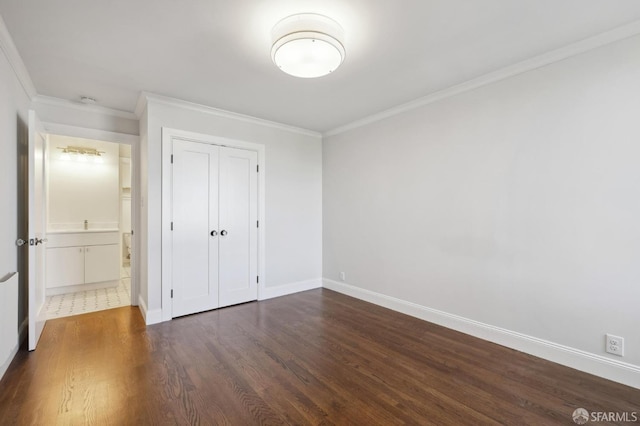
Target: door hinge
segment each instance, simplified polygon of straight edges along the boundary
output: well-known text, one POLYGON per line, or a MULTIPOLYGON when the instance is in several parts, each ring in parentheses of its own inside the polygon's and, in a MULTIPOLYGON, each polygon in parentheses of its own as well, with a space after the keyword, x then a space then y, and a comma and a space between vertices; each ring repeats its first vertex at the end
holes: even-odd
POLYGON ((171 229, 173 232, 173 226, 174 226, 172 221, 171 224, 171 229))
POLYGON ((132 229, 130 234, 133 236, 134 234, 134 229, 133 231, 132 229))
POLYGON ((259 165, 256 166, 256 170, 259 174, 259 165))
POLYGON ((259 221, 257 221, 257 228, 259 228, 259 221))
POLYGON ((171 155, 171 164, 175 163, 174 162, 174 157, 172 153, 171 155))
POLYGON ((259 283, 259 276, 256 277, 256 282, 259 283))
POLYGON ((173 289, 171 289, 171 298, 173 298, 173 289))

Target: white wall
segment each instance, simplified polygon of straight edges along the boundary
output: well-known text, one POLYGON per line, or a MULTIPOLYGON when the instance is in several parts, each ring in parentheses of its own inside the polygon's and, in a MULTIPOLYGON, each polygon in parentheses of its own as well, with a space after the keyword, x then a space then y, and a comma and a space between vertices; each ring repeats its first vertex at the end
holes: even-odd
MULTIPOLYGON (((25 187, 19 187, 18 175, 24 171, 20 164, 26 165, 27 157, 27 121, 29 98, 21 85, 5 55, 5 51, 0 47, 0 201, 0 258, 0 280, 9 274, 17 271, 26 272, 26 269, 21 269, 19 264, 25 264, 27 251, 27 247, 18 248, 15 243, 18 237, 26 238, 26 219, 24 215, 25 211, 21 209, 26 201, 25 196, 25 187)), ((22 323, 27 314, 26 303, 26 280, 22 272, 20 278, 18 318, 18 324, 22 323)), ((0 32, 5 25, 0 19, 0 32)))
POLYGON ((150 312, 161 308, 161 130, 165 127, 228 138, 265 145, 265 165, 260 165, 266 176, 266 225, 266 288, 288 286, 310 280, 320 281, 322 274, 322 150, 320 137, 286 130, 245 120, 226 117, 150 99, 147 106, 146 131, 141 128, 141 145, 142 171, 143 217, 148 221, 143 227, 141 255, 146 266, 142 267, 143 281, 148 283, 145 302, 150 312))
POLYGON ((92 106, 55 98, 40 96, 36 96, 32 105, 42 122, 59 124, 69 126, 126 134, 137 135, 139 130, 139 122, 133 113, 120 112, 108 109, 102 108, 96 105, 92 106))
POLYGON ((66 229, 82 229, 84 220, 88 221, 89 229, 97 229, 118 228, 120 211, 119 188, 119 144, 78 138, 50 135, 47 148, 48 161, 47 208, 47 230, 66 229), (82 162, 77 158, 63 159, 59 147, 63 147, 76 146, 96 149, 102 152, 101 159, 103 163, 94 163, 92 159, 82 162))
POLYGON ((349 285, 490 325, 636 366, 635 384, 639 387, 640 345, 640 125, 640 37, 634 37, 323 140, 323 271, 331 286, 340 287, 340 271, 344 271, 349 285), (604 333, 612 333, 626 338, 626 357, 618 358, 604 353, 604 333))

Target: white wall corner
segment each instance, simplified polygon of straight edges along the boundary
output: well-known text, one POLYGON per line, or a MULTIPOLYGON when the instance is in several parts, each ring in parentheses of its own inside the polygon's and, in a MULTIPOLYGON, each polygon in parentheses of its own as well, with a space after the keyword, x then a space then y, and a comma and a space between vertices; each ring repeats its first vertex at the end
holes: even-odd
POLYGON ((32 99, 38 94, 25 65, 6 26, 6 25, 1 15, 0 18, 0 48, 4 53, 15 74, 29 99, 32 99))
POLYGON ((148 97, 149 93, 144 91, 142 91, 139 96, 134 111, 135 116, 139 119, 141 118, 147 106, 148 102, 148 97))
POLYGON ((322 278, 317 278, 315 279, 307 280, 270 287, 261 288, 258 300, 265 300, 314 289, 322 287, 322 278))
POLYGON ((597 35, 514 64, 488 73, 478 77, 383 111, 346 124, 323 133, 323 138, 333 136, 409 111, 416 109, 429 104, 503 80, 577 55, 640 34, 640 19, 609 31, 597 35))
POLYGON ((382 294, 325 278, 323 282, 323 287, 346 295, 433 323, 516 350, 607 379, 640 389, 640 366, 621 362, 598 355, 516 332, 476 321, 382 294))
POLYGON ((149 311, 145 302, 140 295, 138 298, 138 307, 145 321, 145 324, 148 325, 156 324, 162 322, 162 313, 160 309, 149 311))

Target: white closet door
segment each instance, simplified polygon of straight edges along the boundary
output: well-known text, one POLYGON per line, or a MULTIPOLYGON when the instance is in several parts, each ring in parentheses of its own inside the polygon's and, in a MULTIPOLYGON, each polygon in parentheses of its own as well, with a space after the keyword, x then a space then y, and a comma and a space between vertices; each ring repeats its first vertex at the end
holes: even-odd
POLYGON ((178 140, 173 140, 173 180, 172 195, 173 245, 172 282, 173 286, 172 315, 174 317, 210 310, 218 307, 218 235, 212 235, 212 231, 218 232, 218 165, 219 147, 202 143, 178 140))
POLYGON ((219 306, 222 307, 257 299, 257 185, 258 181, 257 164, 257 152, 225 147, 220 147, 220 201, 219 208, 221 233, 219 242, 220 246, 219 259, 219 306))

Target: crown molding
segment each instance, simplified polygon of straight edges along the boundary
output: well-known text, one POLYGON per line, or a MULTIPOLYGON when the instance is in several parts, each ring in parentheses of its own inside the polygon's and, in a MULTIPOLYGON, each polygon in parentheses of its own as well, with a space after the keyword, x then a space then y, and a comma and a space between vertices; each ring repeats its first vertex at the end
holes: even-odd
POLYGON ((1 15, 0 18, 0 48, 3 52, 20 83, 22 87, 29 99, 33 99, 37 94, 36 89, 27 70, 1 15))
POLYGON ((136 107, 136 114, 139 118, 150 101, 156 103, 186 109, 219 117, 231 119, 246 122, 252 124, 273 128, 293 133, 296 133, 317 138, 321 138, 322 134, 319 132, 267 120, 251 116, 233 112, 178 99, 142 91, 136 107))
POLYGON ((497 82, 571 57, 599 47, 632 37, 640 34, 640 19, 628 24, 566 46, 517 63, 428 95, 338 127, 322 134, 323 138, 337 135, 405 112, 410 111, 435 102, 497 82))
POLYGON ((33 103, 61 108, 68 108, 110 116, 138 121, 138 117, 132 112, 109 108, 98 105, 88 105, 73 101, 59 98, 41 95, 37 95, 32 100, 33 103))

